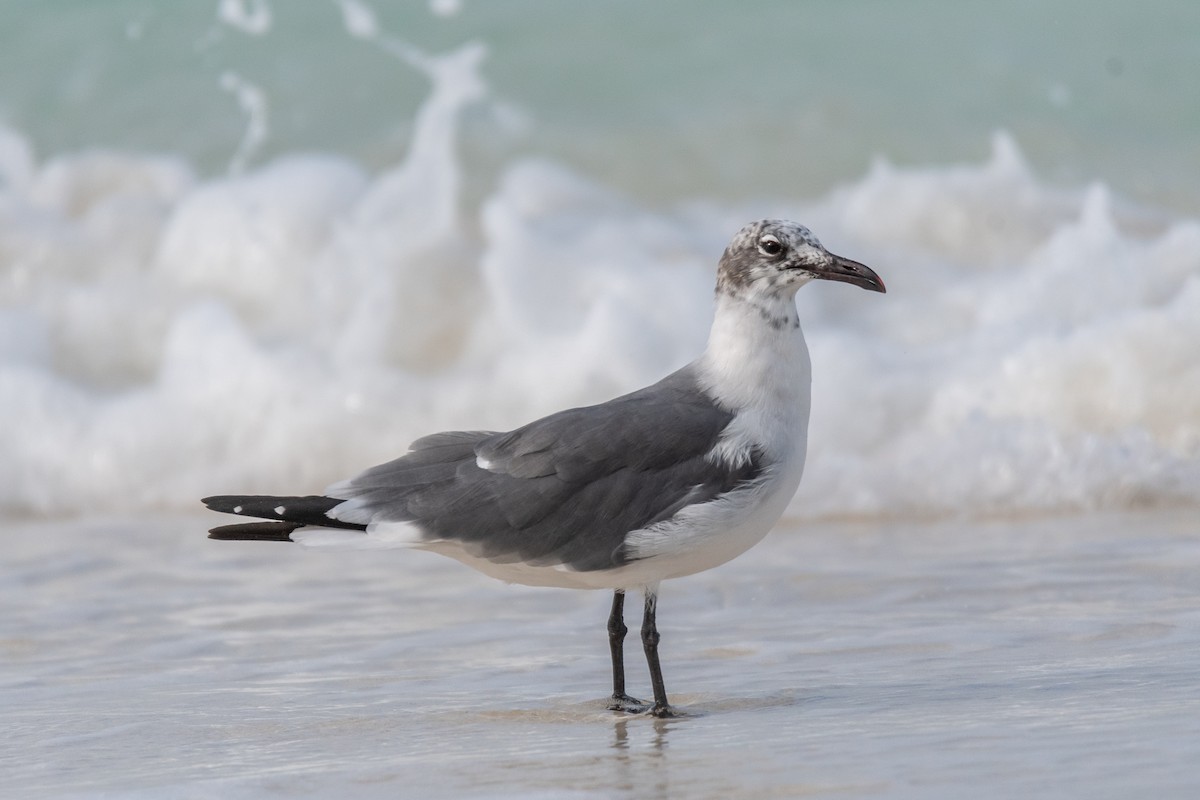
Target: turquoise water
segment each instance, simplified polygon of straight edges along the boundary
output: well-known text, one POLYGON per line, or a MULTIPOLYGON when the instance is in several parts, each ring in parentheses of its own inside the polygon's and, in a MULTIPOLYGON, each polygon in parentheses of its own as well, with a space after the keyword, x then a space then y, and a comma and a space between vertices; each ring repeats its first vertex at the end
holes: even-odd
MULTIPOLYGON (((814 197, 861 174, 876 155, 905 164, 944 164, 983 158, 994 130, 1011 131, 1039 173, 1056 182, 1106 181, 1122 194, 1153 205, 1195 212, 1200 205, 1193 175, 1200 173, 1200 112, 1191 81, 1200 71, 1200 7, 1190 2, 826 2, 496 3, 463 1, 453 15, 433 14, 425 3, 381 4, 375 10, 381 29, 435 52, 475 39, 489 48, 484 72, 493 101, 470 118, 466 143, 471 165, 482 169, 520 152, 548 155, 648 201, 708 198, 814 197)), ((220 81, 231 70, 262 89, 269 105, 269 131, 254 161, 297 150, 341 153, 376 168, 393 162, 411 135, 410 119, 429 88, 421 76, 345 30, 335 2, 273 3, 266 32, 256 35, 218 20, 218 1, 59 0, 51 4, 5 0, 0 9, 0 119, 26 134, 43 157, 95 146, 178 154, 212 175, 228 167, 246 126, 235 99, 220 81)))

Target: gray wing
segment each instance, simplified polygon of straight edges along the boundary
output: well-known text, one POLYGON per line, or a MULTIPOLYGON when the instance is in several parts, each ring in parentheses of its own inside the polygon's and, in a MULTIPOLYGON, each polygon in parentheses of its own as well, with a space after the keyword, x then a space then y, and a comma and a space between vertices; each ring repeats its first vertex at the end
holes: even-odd
POLYGON ((702 503, 755 478, 762 472, 759 457, 734 467, 705 459, 732 418, 700 389, 689 366, 653 385, 603 404, 560 412, 504 434, 483 431, 439 433, 416 441, 407 455, 369 470, 330 491, 332 496, 355 500, 337 518, 352 522, 402 521, 414 523, 428 539, 458 540, 492 561, 566 565, 579 570, 609 569, 629 561, 623 545, 627 533, 669 518, 688 504, 702 503))

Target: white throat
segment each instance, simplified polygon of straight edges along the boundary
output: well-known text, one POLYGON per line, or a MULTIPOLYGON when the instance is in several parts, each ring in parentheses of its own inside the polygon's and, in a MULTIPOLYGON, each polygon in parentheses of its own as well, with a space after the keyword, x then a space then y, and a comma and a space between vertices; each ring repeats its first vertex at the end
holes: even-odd
POLYGON ((789 460, 798 455, 802 464, 810 409, 811 363, 792 295, 739 295, 718 291, 714 321, 706 350, 697 363, 699 378, 704 388, 721 404, 743 419, 738 425, 743 436, 752 438, 771 455, 789 460))

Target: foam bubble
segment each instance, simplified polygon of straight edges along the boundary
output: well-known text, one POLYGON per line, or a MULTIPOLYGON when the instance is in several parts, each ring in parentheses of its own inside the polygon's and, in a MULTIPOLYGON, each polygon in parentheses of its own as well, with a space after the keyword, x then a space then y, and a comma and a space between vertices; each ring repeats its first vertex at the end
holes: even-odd
POLYGON ((379 27, 374 13, 371 8, 357 0, 336 0, 343 16, 343 24, 347 32, 353 37, 366 40, 373 39, 379 35, 379 27))
POLYGON ((430 0, 430 8, 431 12, 438 16, 445 17, 452 17, 458 15, 462 9, 462 0, 430 0))
POLYGON ((246 118, 246 130, 230 162, 229 171, 233 174, 241 173, 266 140, 269 130, 269 114, 266 96, 258 86, 232 71, 225 71, 220 78, 220 85, 223 90, 230 92, 236 97, 238 104, 246 118))
POLYGON ((16 131, 0 123, 0 189, 7 192, 20 193, 26 191, 35 169, 35 163, 32 148, 28 141, 16 131))
POLYGON ((266 34, 272 29, 272 12, 267 0, 220 0, 217 10, 217 17, 221 22, 242 32, 254 36, 261 36, 266 34))

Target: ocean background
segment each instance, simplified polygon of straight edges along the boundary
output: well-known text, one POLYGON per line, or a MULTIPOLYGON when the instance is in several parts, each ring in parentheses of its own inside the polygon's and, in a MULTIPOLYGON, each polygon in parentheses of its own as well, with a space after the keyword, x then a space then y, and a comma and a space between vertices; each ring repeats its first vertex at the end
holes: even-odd
POLYGON ((1200 615, 1200 96, 1200 5, 1193 2, 489 2, 0 0, 0 525, 9 555, 0 564, 0 697, 11 721, 0 743, 0 785, 12 796, 274 796, 393 795, 420 774, 422 794, 464 796, 789 796, 797 792, 920 797, 1016 793, 1193 796, 1200 787, 1200 615), (707 337, 716 259, 741 224, 770 215, 803 221, 834 251, 873 266, 889 285, 884 297, 833 284, 809 285, 797 297, 815 368, 806 478, 779 531, 744 560, 665 589, 660 619, 668 684, 697 717, 667 724, 599 712, 606 666, 603 596, 505 587, 423 554, 390 553, 395 562, 206 542, 198 497, 225 492, 309 493, 399 453, 434 429, 510 428, 562 407, 601 401, 653 381, 697 355, 707 337), (728 778, 746 747, 768 760, 756 780, 728 778), (535 752, 504 750, 530 736, 535 752))
POLYGON ((730 236, 747 220, 776 215, 803 220, 832 248, 876 267, 892 292, 882 299, 821 285, 799 296, 816 369, 810 472, 793 508, 803 517, 1065 511, 1195 502, 1200 493, 1200 187, 1200 111, 1186 76, 1200 73, 1200 9, 1163 4, 1161 13, 1095 4, 955 5, 889 11, 885 4, 619 5, 451 3, 371 7, 355 3, 229 2, 8 4, 3 35, 0 349, 0 512, 21 515, 183 509, 210 492, 313 490, 387 458, 432 428, 510 428, 565 405, 596 402, 652 381, 695 356, 707 335, 715 263, 730 236))

